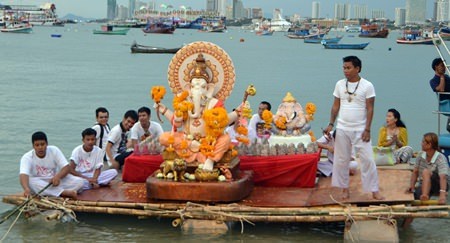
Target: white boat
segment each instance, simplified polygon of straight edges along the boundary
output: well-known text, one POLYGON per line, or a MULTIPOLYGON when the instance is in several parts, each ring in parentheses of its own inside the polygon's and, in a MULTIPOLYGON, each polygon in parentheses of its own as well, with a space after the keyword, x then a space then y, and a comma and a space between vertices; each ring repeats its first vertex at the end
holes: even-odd
POLYGON ((10 5, 11 9, 7 11, 16 14, 17 19, 23 22, 27 22, 35 26, 63 26, 63 23, 57 17, 55 4, 50 3, 46 3, 40 6, 26 5, 10 5))
MULTIPOLYGON (((293 24, 287 21, 282 17, 282 13, 281 9, 274 9, 273 13, 273 17, 270 22, 269 20, 264 21, 261 25, 256 28, 258 28, 261 26, 269 26, 272 31, 279 32, 287 32, 292 25, 293 24)), ((257 31, 261 29, 255 29, 257 31)))
POLYGON ((6 23, 0 30, 0 32, 7 33, 21 33, 28 34, 32 32, 32 25, 28 23, 6 23))
POLYGON ((349 26, 344 26, 344 30, 347 32, 355 33, 360 32, 361 32, 361 26, 357 25, 351 25, 349 26))

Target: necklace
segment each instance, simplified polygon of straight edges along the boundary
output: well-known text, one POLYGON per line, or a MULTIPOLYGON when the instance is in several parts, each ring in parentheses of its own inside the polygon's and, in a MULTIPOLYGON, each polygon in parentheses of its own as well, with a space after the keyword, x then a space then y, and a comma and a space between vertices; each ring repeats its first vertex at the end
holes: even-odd
POLYGON ((359 86, 360 81, 358 81, 356 86, 354 90, 352 91, 354 92, 350 92, 348 89, 348 80, 346 80, 346 92, 344 93, 348 94, 348 99, 347 97, 348 102, 352 102, 353 99, 352 96, 356 97, 356 93, 355 93, 357 90, 359 86))

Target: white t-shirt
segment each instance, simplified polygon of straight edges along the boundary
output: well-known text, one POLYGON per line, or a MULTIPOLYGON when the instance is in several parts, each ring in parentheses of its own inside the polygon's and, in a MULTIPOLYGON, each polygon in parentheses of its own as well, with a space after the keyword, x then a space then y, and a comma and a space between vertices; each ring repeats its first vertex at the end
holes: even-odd
POLYGON ((113 157, 114 159, 117 155, 122 153, 126 151, 127 136, 127 132, 122 129, 121 124, 118 124, 112 128, 110 134, 109 132, 108 142, 112 143, 111 151, 113 157))
POLYGON ((230 126, 229 126, 225 129, 225 133, 226 133, 230 136, 231 142, 236 144, 239 142, 236 139, 237 132, 236 132, 234 128, 234 124, 230 126))
MULTIPOLYGON (((134 124, 130 131, 130 138, 136 140, 140 142, 140 138, 145 134, 145 132, 140 122, 138 122, 134 124)), ((150 121, 149 131, 150 135, 151 136, 155 138, 159 138, 159 137, 163 132, 162 126, 158 123, 153 121, 150 121)))
POLYGON ((259 114, 254 114, 250 120, 248 126, 248 138, 249 138, 251 142, 253 142, 258 138, 257 135, 257 124, 260 123, 264 123, 264 121, 260 118, 259 114))
POLYGON ((110 131, 109 127, 107 126, 103 126, 103 129, 104 133, 102 138, 101 140, 103 141, 100 141, 101 129, 102 129, 100 124, 97 124, 92 127, 96 132, 96 145, 100 147, 100 144, 102 144, 101 149, 106 149, 107 141, 108 143, 108 138, 110 131))
POLYGON ((97 169, 102 168, 103 164, 104 151, 97 146, 94 146, 92 151, 91 152, 87 152, 83 149, 83 145, 78 145, 72 152, 72 156, 71 154, 70 160, 74 162, 76 166, 76 171, 82 173, 88 173, 93 172, 97 169))
MULTIPOLYGON (((333 132, 330 132, 330 137, 328 138, 329 140, 324 136, 323 136, 318 139, 317 138, 317 143, 323 144, 324 145, 328 145, 334 148, 334 140, 333 136, 335 131, 331 131, 333 132)), ((331 153, 328 149, 327 151, 327 156, 329 161, 333 162, 334 160, 334 153, 331 153)))
POLYGON ((44 158, 39 158, 35 153, 34 149, 28 152, 22 156, 20 163, 20 174, 25 174, 31 177, 52 177, 56 175, 58 171, 69 164, 60 149, 55 146, 49 145, 46 150, 46 154, 44 158))
POLYGON ((338 117, 337 121, 338 121, 336 128, 349 131, 361 131, 365 129, 366 120, 367 118, 366 99, 370 98, 375 97, 375 91, 374 87, 371 82, 361 78, 359 82, 353 82, 355 83, 348 82, 348 88, 346 88, 346 79, 339 80, 336 84, 333 94, 335 97, 340 99, 340 108, 338 117), (347 90, 354 95, 347 93, 347 90))

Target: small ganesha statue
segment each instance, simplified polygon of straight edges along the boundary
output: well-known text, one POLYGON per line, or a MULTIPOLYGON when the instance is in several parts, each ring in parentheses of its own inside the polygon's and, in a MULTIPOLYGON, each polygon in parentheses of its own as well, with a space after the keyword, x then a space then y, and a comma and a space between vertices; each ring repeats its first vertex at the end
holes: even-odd
POLYGON ((297 136, 305 134, 309 131, 311 127, 309 123, 310 119, 309 118, 313 114, 305 114, 302 107, 298 101, 294 98, 290 92, 288 92, 282 101, 278 108, 273 120, 278 130, 278 135, 288 136, 297 136))

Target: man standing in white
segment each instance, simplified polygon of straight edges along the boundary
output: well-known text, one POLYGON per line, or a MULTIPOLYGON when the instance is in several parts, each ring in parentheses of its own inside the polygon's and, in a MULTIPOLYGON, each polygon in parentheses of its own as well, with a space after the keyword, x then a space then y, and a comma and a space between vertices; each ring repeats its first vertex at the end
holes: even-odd
POLYGON ((330 123, 324 131, 330 137, 330 132, 334 126, 334 122, 337 120, 334 157, 332 181, 332 186, 342 188, 342 199, 349 199, 350 195, 349 188, 349 163, 351 159, 353 148, 359 156, 361 161, 361 179, 364 192, 372 192, 372 197, 377 200, 384 199, 379 192, 378 177, 376 166, 373 157, 373 153, 370 136, 370 130, 373 116, 375 99, 375 90, 371 82, 359 76, 362 67, 360 58, 354 56, 348 56, 343 58, 343 71, 346 78, 338 81, 333 92, 334 100, 331 112, 330 123))
POLYGON ((82 140, 83 144, 76 147, 73 151, 70 159, 71 173, 73 175, 83 179, 84 183, 82 189, 85 190, 94 188, 98 188, 100 186, 108 185, 118 174, 117 170, 113 169, 109 169, 102 172, 101 169, 103 165, 103 160, 105 153, 101 148, 95 145, 96 141, 96 131, 91 128, 86 128, 82 133, 82 140))
POLYGON ((33 133, 32 138, 33 149, 22 156, 20 163, 20 181, 21 185, 24 190, 23 195, 27 197, 42 190, 44 188, 50 183, 53 185, 44 191, 40 195, 49 196, 59 196, 76 198, 78 191, 83 187, 83 181, 82 179, 69 174, 70 170, 69 164, 61 151, 55 146, 48 146, 47 135, 39 130, 38 132, 33 133))
POLYGON ((159 136, 163 133, 163 129, 159 123, 152 121, 150 121, 151 117, 151 110, 145 106, 138 109, 138 117, 139 121, 131 128, 131 135, 130 135, 132 143, 133 149, 137 143, 138 144, 144 141, 149 137, 158 141, 159 141, 159 136))

